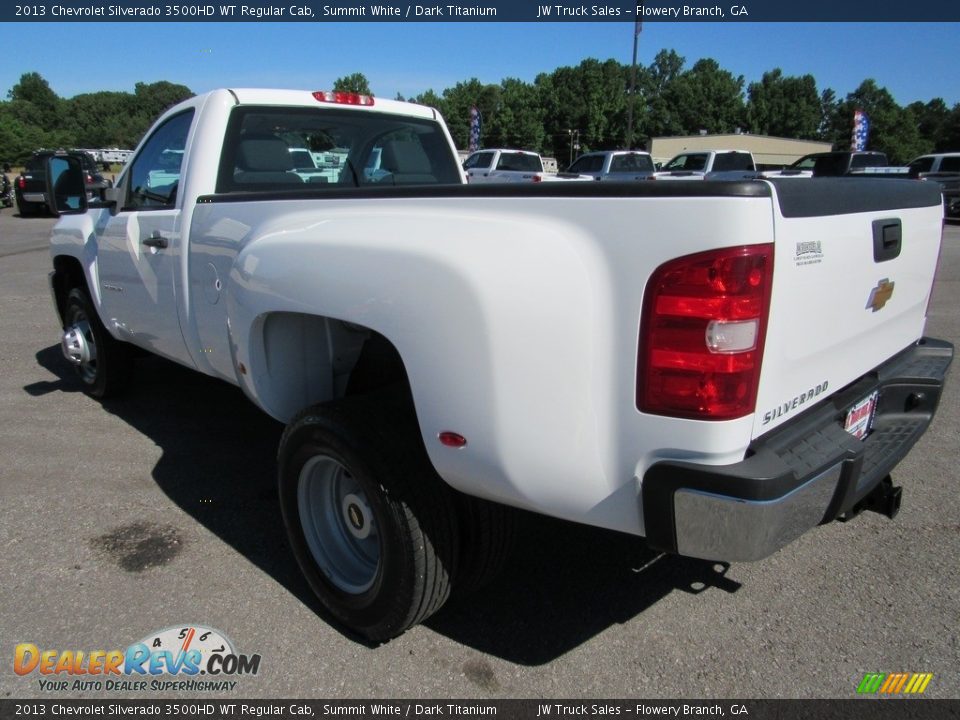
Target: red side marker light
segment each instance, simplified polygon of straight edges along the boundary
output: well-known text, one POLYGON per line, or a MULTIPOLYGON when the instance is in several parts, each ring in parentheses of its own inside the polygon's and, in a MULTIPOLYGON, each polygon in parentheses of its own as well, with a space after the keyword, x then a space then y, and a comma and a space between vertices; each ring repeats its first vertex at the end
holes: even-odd
POLYGON ((457 433, 449 431, 443 431, 438 434, 439 441, 445 446, 455 448, 464 448, 467 444, 467 439, 461 435, 457 433))

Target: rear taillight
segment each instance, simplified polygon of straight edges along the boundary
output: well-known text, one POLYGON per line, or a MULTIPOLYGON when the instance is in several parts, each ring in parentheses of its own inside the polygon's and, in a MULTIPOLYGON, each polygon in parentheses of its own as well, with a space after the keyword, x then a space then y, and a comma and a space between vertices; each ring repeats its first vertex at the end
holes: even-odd
POLYGON ((704 420, 727 420, 741 417, 754 412, 769 308, 773 266, 773 244, 722 249, 683 257, 660 266, 652 275, 645 294, 639 350, 636 403, 641 412, 704 420))
POLYGON ((94 178, 89 174, 87 174, 85 178, 86 182, 86 184, 93 184, 94 182, 94 178))
POLYGON ((23 176, 19 176, 18 179, 18 187, 22 190, 24 189, 26 184, 25 179, 23 176))
POLYGON ((532 178, 532 182, 537 183, 543 182, 543 180, 542 176, 538 174, 534 174, 532 178))

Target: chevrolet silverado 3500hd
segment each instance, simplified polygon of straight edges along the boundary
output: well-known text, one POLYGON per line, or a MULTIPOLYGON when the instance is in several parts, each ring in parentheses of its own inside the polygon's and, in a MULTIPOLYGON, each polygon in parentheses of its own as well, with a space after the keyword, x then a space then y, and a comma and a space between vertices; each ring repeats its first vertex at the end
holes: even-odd
POLYGON ((929 427, 954 348, 923 333, 941 238, 942 208, 939 190, 925 183, 863 180, 593 183, 467 186, 443 118, 427 107, 344 93, 240 89, 212 91, 171 108, 158 120, 102 200, 88 203, 79 162, 63 156, 49 159, 49 194, 61 216, 51 238, 53 298, 63 326, 62 347, 90 395, 105 398, 128 380, 134 346, 239 386, 256 405, 287 426, 279 448, 278 476, 282 511, 293 553, 312 588, 335 617, 366 637, 386 640, 432 614, 456 588, 472 588, 495 570, 510 535, 510 506, 641 536, 664 551, 717 560, 756 560, 769 555, 814 526, 869 506, 893 515, 900 497, 888 474, 929 427), (289 148, 338 152, 336 172, 306 179, 295 171, 289 148), (364 173, 375 155, 379 170, 364 173))

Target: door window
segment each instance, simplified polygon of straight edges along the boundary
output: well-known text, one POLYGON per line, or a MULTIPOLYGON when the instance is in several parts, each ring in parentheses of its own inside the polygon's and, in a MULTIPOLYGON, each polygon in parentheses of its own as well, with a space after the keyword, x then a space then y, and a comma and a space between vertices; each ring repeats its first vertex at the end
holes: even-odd
POLYGON ((154 132, 133 161, 128 176, 126 204, 124 209, 154 209, 171 208, 175 206, 185 147, 194 112, 190 109, 169 119, 154 132))

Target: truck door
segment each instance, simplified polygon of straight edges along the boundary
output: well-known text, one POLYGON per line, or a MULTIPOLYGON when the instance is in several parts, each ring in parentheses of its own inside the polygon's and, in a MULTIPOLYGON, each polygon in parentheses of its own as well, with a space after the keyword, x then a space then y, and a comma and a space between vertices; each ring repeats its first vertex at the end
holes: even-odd
POLYGON ((178 195, 181 166, 194 113, 191 109, 172 117, 157 128, 131 161, 118 186, 118 211, 110 216, 102 233, 98 252, 99 276, 104 323, 114 327, 122 339, 166 357, 192 365, 179 324, 176 291, 177 274, 183 251, 180 232, 182 199, 178 195))

